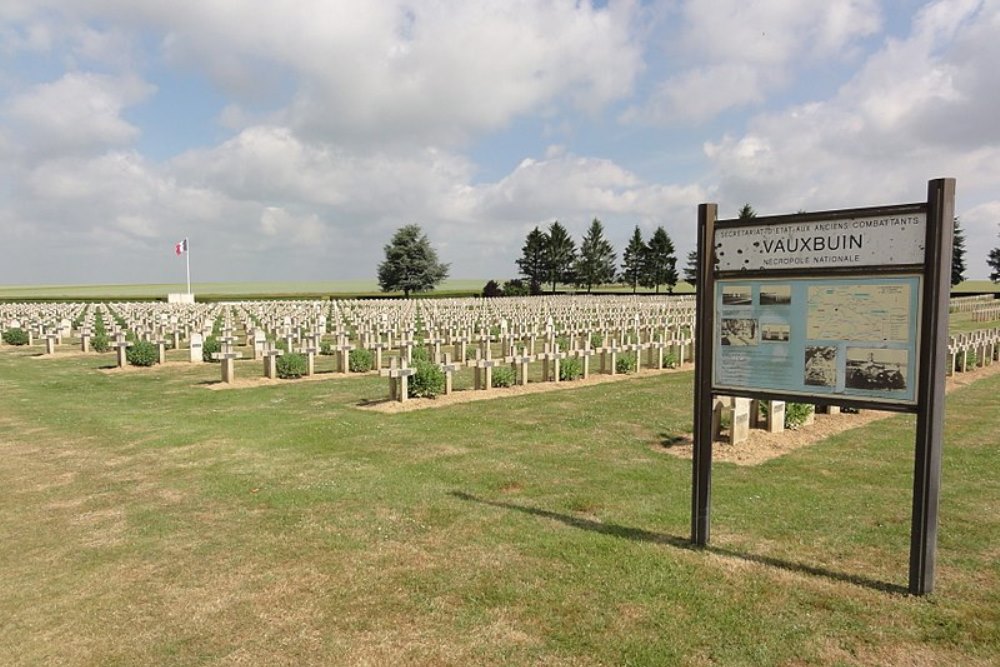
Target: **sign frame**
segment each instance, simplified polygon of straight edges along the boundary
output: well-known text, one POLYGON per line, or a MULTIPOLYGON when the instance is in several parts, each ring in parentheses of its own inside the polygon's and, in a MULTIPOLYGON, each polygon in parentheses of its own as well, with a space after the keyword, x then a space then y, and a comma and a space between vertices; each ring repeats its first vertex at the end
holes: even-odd
POLYGON ((692 472, 691 542, 702 547, 709 543, 710 531, 713 403, 716 395, 740 396, 772 400, 794 401, 866 409, 877 409, 917 414, 916 425, 909 575, 909 593, 919 596, 933 592, 944 409, 944 379, 947 362, 948 316, 955 190, 955 178, 939 178, 928 182, 926 202, 754 218, 749 220, 718 220, 716 203, 699 204, 697 248, 698 263, 697 318, 694 396, 694 452, 692 472), (916 336, 915 401, 900 402, 873 397, 814 395, 748 387, 744 389, 722 388, 715 383, 715 348, 718 343, 716 281, 737 278, 749 281, 772 278, 821 279, 848 278, 874 278, 920 275, 916 336), (870 218, 923 215, 924 221, 923 261, 859 266, 832 265, 720 271, 717 251, 729 250, 716 239, 716 231, 870 218))

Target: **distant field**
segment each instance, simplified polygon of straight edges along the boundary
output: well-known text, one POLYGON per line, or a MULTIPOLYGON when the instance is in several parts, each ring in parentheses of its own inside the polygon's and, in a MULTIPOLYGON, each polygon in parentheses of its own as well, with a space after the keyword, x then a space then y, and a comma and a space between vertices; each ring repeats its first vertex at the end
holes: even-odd
POLYGON ((952 294, 971 293, 987 293, 991 292, 995 294, 1000 293, 1000 283, 994 283, 988 280, 970 280, 961 283, 952 289, 952 294))
MULTIPOLYGON (((295 282, 217 282, 193 283, 192 290, 198 299, 291 297, 296 298, 324 298, 337 295, 348 297, 367 296, 383 296, 375 280, 343 280, 337 281, 295 282)), ((0 300, 63 299, 83 300, 90 299, 165 299, 168 293, 185 291, 185 286, 174 284, 96 284, 83 285, 0 286, 0 300)), ((465 296, 479 293, 489 279, 473 279, 449 279, 429 295, 465 296)), ((953 294, 1000 292, 1000 285, 986 280, 965 281, 952 290, 953 294)), ((593 289, 595 293, 630 294, 631 288, 620 285, 610 285, 593 289)), ((693 288, 685 282, 680 282, 674 289, 674 294, 694 294, 693 288)), ((584 292, 570 285, 557 285, 560 292, 584 292)), ((650 290, 640 289, 639 294, 649 294, 650 290)))
MULTIPOLYGON (((316 297, 323 298, 333 295, 358 296, 382 296, 376 280, 343 280, 337 281, 294 282, 217 282, 193 283, 192 290, 198 299, 279 297, 316 297)), ((168 293, 185 292, 186 286, 176 284, 96 284, 85 285, 0 286, 0 299, 71 299, 75 300, 96 299, 165 299, 168 293)), ((480 293, 489 279, 473 279, 448 279, 429 295, 465 296, 480 293)), ((632 290, 626 286, 615 285, 594 289, 598 293, 628 294, 632 290)), ((679 283, 674 291, 680 294, 694 292, 687 283, 679 283)), ((558 291, 576 291, 573 286, 557 285, 558 291)), ((639 293, 649 293, 643 288, 639 293)))
MULTIPOLYGON (((353 295, 364 294, 379 295, 380 291, 376 280, 344 280, 340 281, 290 282, 220 282, 192 283, 192 290, 197 297, 211 296, 215 297, 284 296, 349 294, 353 295)), ((86 285, 0 286, 0 299, 51 299, 56 298, 79 299, 93 298, 97 299, 118 298, 129 299, 146 298, 150 299, 165 298, 168 293, 185 292, 186 286, 176 284, 97 284, 86 285)), ((446 280, 436 291, 441 292, 466 291, 480 291, 487 280, 469 279, 446 280)))

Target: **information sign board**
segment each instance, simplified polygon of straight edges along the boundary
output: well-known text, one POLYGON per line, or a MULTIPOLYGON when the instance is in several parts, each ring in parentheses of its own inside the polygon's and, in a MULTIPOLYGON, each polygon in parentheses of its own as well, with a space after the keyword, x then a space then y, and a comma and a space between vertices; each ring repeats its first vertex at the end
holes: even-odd
POLYGON ((716 334, 713 387, 718 391, 764 391, 823 398, 853 397, 909 404, 916 404, 921 277, 917 275, 870 278, 764 279, 723 279, 715 282, 716 334))

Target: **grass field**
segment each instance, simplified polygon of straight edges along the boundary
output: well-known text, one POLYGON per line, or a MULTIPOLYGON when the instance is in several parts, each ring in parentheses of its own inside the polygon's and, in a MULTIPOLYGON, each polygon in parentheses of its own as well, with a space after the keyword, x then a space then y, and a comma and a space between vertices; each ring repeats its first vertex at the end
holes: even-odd
MULTIPOLYGON (((326 298, 339 295, 376 297, 385 295, 381 293, 375 280, 343 280, 339 281, 295 282, 224 282, 194 283, 191 287, 197 298, 210 300, 249 298, 326 298)), ((47 300, 158 299, 165 300, 167 293, 185 291, 187 286, 178 284, 99 284, 95 285, 38 285, 32 286, 0 285, 0 300, 22 300, 43 299, 47 300)), ((453 296, 466 296, 480 293, 488 279, 452 279, 446 281, 430 294, 453 296)), ((965 282, 952 289, 955 295, 992 292, 1000 293, 1000 285, 983 280, 965 282)), ((595 293, 629 294, 632 289, 621 285, 609 285, 594 289, 595 293)), ((682 280, 675 288, 675 294, 694 294, 692 287, 682 280)), ((570 292, 577 291, 572 285, 558 285, 557 290, 570 292)), ((651 293, 642 288, 639 293, 651 293)))
MULTIPOLYGON (((305 296, 325 298, 331 295, 342 294, 379 296, 380 291, 376 280, 345 280, 341 281, 295 282, 224 282, 192 283, 192 292, 199 298, 209 297, 216 298, 276 297, 281 296, 300 297, 305 296)), ((168 293, 187 291, 184 284, 101 284, 89 285, 0 286, 0 299, 165 299, 168 293)), ((447 280, 438 288, 437 292, 479 292, 486 282, 474 279, 447 280)))
MULTIPOLYGON (((690 463, 663 453, 662 442, 691 427, 690 372, 394 415, 361 411, 357 403, 386 396, 385 379, 368 376, 229 391, 208 391, 218 367, 177 365, 119 374, 101 372, 114 355, 32 360, 24 350, 0 349, 0 630, 0 664, 142 664, 713 665, 992 665, 1000 659, 1000 412, 995 408, 1000 375, 948 395, 936 594, 924 599, 905 596, 914 422, 904 415, 848 432, 756 467, 715 464, 712 548, 701 552, 688 547, 690 463)), ((237 374, 259 373, 254 362, 239 362, 237 374)))

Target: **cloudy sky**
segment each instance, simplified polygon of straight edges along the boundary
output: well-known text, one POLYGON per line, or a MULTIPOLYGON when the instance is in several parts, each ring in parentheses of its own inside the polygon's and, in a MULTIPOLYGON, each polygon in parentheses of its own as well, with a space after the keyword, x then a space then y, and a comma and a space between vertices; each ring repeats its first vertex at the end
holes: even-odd
POLYGON ((373 279, 386 241, 401 224, 420 223, 456 278, 510 278, 527 231, 558 218, 577 239, 597 216, 620 253, 635 224, 647 235, 663 224, 683 257, 692 246, 697 203, 714 200, 726 218, 748 201, 762 214, 921 201, 929 179, 948 175, 958 180, 958 210, 967 236, 969 277, 986 277, 985 255, 1000 239, 1000 0, 620 0, 371 0, 1 0, 0 5, 0 230, 4 245, 0 284, 184 282, 183 260, 172 255, 174 242, 189 236, 194 281, 373 279))

